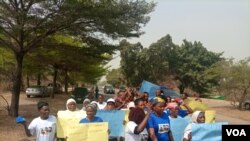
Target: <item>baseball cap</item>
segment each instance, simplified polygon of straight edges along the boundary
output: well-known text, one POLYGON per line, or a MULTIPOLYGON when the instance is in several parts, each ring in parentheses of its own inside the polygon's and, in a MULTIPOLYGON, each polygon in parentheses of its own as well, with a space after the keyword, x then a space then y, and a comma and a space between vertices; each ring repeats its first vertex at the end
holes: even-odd
POLYGON ((134 102, 129 102, 127 106, 128 109, 132 108, 136 107, 135 106, 134 102))
POLYGON ((115 103, 115 100, 112 98, 110 98, 106 101, 108 102, 106 103, 111 102, 115 103))

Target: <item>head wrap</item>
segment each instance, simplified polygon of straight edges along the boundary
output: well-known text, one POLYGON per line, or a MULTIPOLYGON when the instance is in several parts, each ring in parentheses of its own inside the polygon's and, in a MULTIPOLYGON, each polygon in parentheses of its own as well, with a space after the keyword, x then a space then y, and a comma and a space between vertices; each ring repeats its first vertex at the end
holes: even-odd
POLYGON ((76 101, 72 98, 71 98, 67 100, 66 105, 66 109, 69 110, 68 108, 68 104, 72 102, 74 102, 76 105, 76 101))
POLYGON ((90 104, 89 103, 86 107, 86 111, 87 109, 87 108, 91 107, 94 111, 96 114, 97 110, 97 105, 94 103, 90 104))
POLYGON ((175 103, 176 101, 179 105, 180 104, 184 101, 180 98, 175 98, 175 103))
POLYGON ((171 102, 167 104, 167 108, 170 109, 174 109, 179 106, 178 105, 176 102, 175 102, 171 102))
POLYGON ((83 102, 83 103, 88 102, 90 103, 90 99, 86 98, 83 102))
POLYGON ((197 123, 197 119, 199 115, 201 112, 202 111, 195 111, 192 115, 190 121, 190 123, 197 123))
POLYGON ((150 100, 150 102, 151 102, 153 107, 159 103, 165 102, 162 98, 156 97, 150 100))
POLYGON ((43 106, 49 106, 47 102, 45 102, 41 101, 37 103, 37 107, 39 111, 43 106))

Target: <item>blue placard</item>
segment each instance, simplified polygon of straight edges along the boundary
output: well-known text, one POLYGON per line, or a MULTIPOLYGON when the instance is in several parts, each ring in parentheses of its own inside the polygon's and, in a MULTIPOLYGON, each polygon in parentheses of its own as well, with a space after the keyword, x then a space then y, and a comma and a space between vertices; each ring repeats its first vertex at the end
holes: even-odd
POLYGON ((110 136, 120 136, 124 137, 124 127, 123 123, 125 118, 125 111, 119 110, 106 111, 104 110, 98 110, 96 116, 100 117, 102 118, 104 122, 108 122, 109 126, 110 134, 110 136))
POLYGON ((185 119, 180 117, 178 118, 170 118, 170 128, 172 132, 174 139, 174 141, 181 141, 182 138, 184 133, 184 130, 188 124, 189 122, 185 119))
POLYGON ((149 98, 151 99, 155 97, 156 95, 156 90, 161 88, 160 87, 160 86, 157 85, 147 81, 143 80, 139 91, 140 93, 147 92, 149 93, 149 98))
POLYGON ((224 122, 220 122, 218 123, 209 123, 199 124, 193 123, 191 126, 192 137, 192 141, 221 141, 222 139, 222 125, 226 125, 229 123, 224 122))

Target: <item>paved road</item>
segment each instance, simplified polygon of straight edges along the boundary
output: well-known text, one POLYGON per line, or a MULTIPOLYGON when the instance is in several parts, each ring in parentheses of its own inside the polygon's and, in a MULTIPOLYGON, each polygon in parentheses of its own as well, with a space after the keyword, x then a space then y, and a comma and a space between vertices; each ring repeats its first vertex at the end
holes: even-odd
POLYGON ((216 121, 219 122, 228 122, 228 124, 245 124, 250 125, 250 122, 245 120, 231 117, 216 113, 216 121))

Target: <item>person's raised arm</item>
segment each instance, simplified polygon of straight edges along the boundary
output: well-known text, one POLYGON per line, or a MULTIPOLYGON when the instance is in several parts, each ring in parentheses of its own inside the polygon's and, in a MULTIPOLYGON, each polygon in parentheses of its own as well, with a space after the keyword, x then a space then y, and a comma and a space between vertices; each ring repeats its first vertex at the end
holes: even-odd
POLYGON ((147 111, 146 115, 143 120, 137 127, 138 128, 135 128, 136 131, 134 132, 138 133, 142 132, 146 126, 146 125, 148 121, 148 119, 152 110, 151 111, 152 107, 152 105, 153 104, 149 103, 147 105, 147 111))
POLYGON ((29 137, 31 136, 30 130, 28 129, 26 121, 25 121, 21 123, 24 127, 26 135, 29 137))
POLYGON ((183 102, 182 105, 187 109, 188 113, 188 114, 192 114, 193 112, 192 108, 190 106, 189 107, 187 103, 183 102))

